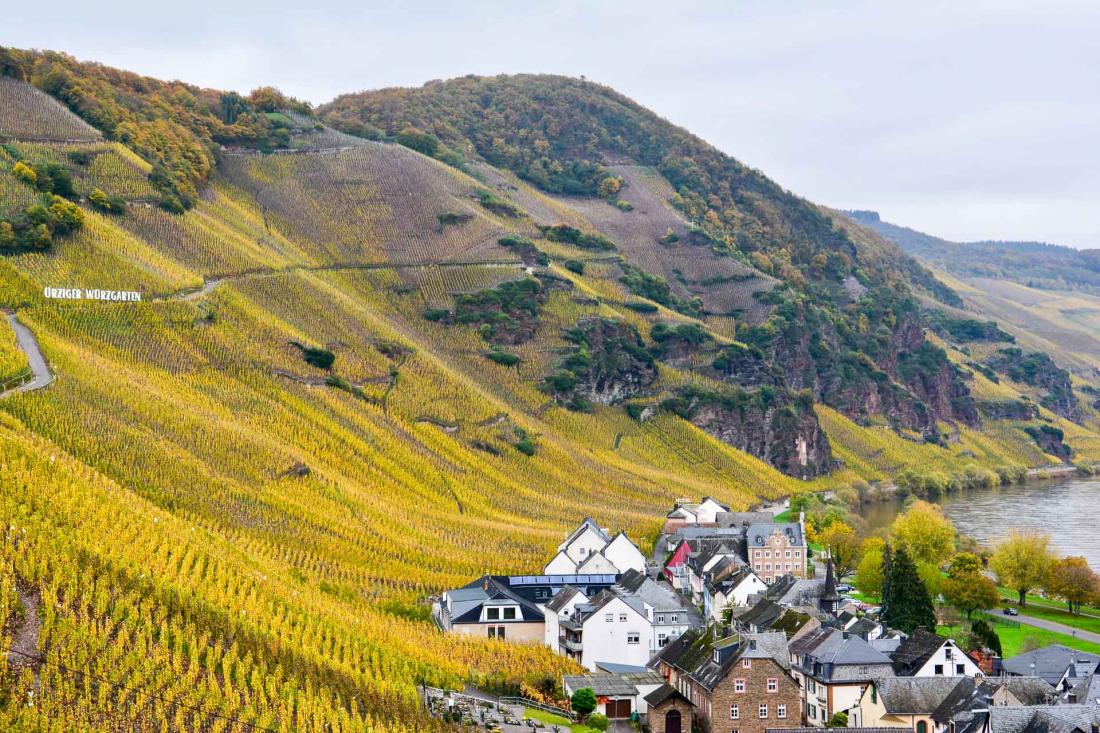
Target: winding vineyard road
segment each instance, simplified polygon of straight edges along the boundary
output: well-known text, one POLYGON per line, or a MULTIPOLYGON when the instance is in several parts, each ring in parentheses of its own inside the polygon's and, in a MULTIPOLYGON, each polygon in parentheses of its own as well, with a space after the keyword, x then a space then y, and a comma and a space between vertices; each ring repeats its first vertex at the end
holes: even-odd
POLYGON ((19 322, 16 314, 8 312, 6 316, 9 324, 15 334, 18 346, 27 357, 30 368, 33 374, 33 380, 2 393, 0 397, 4 397, 14 393, 24 392, 36 390, 46 386, 53 381, 54 377, 34 335, 26 326, 19 322))
POLYGON ((420 269, 443 268, 479 267, 523 270, 527 268, 522 262, 509 260, 488 260, 486 261, 460 262, 443 261, 399 263, 367 263, 363 264, 345 263, 313 266, 303 265, 294 265, 282 268, 248 270, 209 279, 199 288, 190 288, 176 291, 151 299, 155 302, 172 300, 193 301, 208 295, 222 282, 235 282, 253 278, 273 277, 298 272, 335 272, 353 270, 420 269))

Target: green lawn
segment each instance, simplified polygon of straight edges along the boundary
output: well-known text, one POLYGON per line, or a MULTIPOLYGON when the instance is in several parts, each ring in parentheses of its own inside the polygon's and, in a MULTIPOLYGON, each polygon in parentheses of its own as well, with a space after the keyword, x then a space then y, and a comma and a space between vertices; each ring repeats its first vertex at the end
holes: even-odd
MULTIPOLYGON (((1023 653, 1026 640, 1033 640, 1037 646, 1044 646, 1052 644, 1058 644, 1092 653, 1100 654, 1100 645, 1063 634, 1027 626, 1022 624, 1017 628, 1000 624, 996 624, 995 629, 1001 641, 1004 659, 1023 653)), ((968 632, 961 626, 941 626, 936 630, 940 635, 958 640, 968 632)))
POLYGON ((775 522, 778 523, 793 522, 797 521, 797 515, 793 514, 792 510, 788 509, 775 516, 775 522))
POLYGON ((539 710, 530 708, 525 708, 525 717, 541 721, 550 725, 557 725, 569 730, 573 733, 600 733, 583 724, 577 723, 573 723, 564 717, 539 710))
MULTIPOLYGON (((1043 606, 1065 610, 1068 606, 1065 602, 1060 600, 1042 597, 1032 594, 1027 594, 1028 609, 1033 606, 1043 606)), ((1019 594, 1009 588, 999 587, 998 590, 1002 598, 1010 601, 1015 604, 1019 594)), ((1082 613, 1100 615, 1100 608, 1083 605, 1081 609, 1082 613)))
POLYGON ((1075 615, 1063 610, 1029 604, 1027 607, 1017 607, 1021 614, 1040 619, 1058 623, 1095 633, 1100 633, 1100 618, 1075 615))

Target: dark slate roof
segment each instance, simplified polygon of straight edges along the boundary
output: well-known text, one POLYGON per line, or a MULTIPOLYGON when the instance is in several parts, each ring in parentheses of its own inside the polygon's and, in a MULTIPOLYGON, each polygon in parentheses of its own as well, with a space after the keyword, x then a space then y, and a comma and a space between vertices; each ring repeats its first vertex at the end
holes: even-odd
POLYGON ((468 623, 480 621, 482 605, 500 601, 515 603, 521 607, 524 622, 544 621, 543 612, 533 603, 516 593, 494 576, 485 576, 447 594, 451 602, 451 623, 468 623))
POLYGON ((712 639, 714 633, 706 629, 689 629, 676 639, 669 643, 651 659, 649 666, 653 667, 659 662, 663 662, 685 673, 694 670, 702 660, 709 656, 709 643, 712 639))
POLYGON ((613 674, 621 675, 643 673, 650 673, 649 668, 643 666, 596 661, 596 667, 601 671, 613 674))
POLYGON ((639 692, 635 685, 614 674, 588 674, 590 675, 563 676, 563 682, 572 692, 584 688, 591 688, 597 696, 636 696, 639 692))
POLYGON ((773 626, 786 611, 784 607, 770 600, 762 599, 749 609, 737 615, 735 619, 737 623, 759 631, 767 630, 773 626))
POLYGON ((560 612, 568 603, 572 599, 579 594, 578 590, 572 586, 566 585, 545 605, 546 610, 556 613, 560 612))
POLYGON ((1067 705, 1022 707, 991 707, 988 712, 990 733, 1090 733, 1092 726, 1100 722, 1100 705, 1087 705, 1065 704, 1067 705))
MULTIPOLYGON (((1051 703, 1056 694, 1055 688, 1040 677, 1020 676, 987 677, 981 686, 983 694, 991 698, 993 694, 1002 688, 1006 688, 1024 705, 1039 705, 1051 703)), ((1087 684, 1091 677, 1082 680, 1082 684, 1087 684)), ((1078 698, 1078 702, 1085 703, 1086 699, 1078 698)))
POLYGON ((912 715, 925 714, 930 715, 939 708, 957 687, 964 684, 972 692, 975 686, 972 679, 965 677, 887 677, 874 681, 875 686, 887 713, 891 714, 912 715))
MULTIPOLYGON (((1005 671, 1009 674, 1024 676, 1039 676, 1052 685, 1057 685, 1071 664, 1079 665, 1084 662, 1094 670, 1100 663, 1100 656, 1054 644, 1006 659, 1002 663, 1005 671)), ((1070 676, 1075 678, 1083 675, 1074 674, 1070 676)))
POLYGON ((870 634, 878 627, 878 624, 866 618, 860 618, 847 629, 850 633, 866 640, 870 634))
POLYGON ((721 527, 732 527, 747 526, 756 523, 762 523, 773 522, 775 515, 770 512, 719 512, 716 516, 716 522, 721 527))
POLYGON ((948 639, 920 628, 918 628, 905 640, 898 647, 891 656, 895 672, 900 675, 911 675, 919 670, 927 661, 948 639))
POLYGON ((664 684, 643 698, 650 707, 656 707, 669 700, 678 698, 691 704, 677 689, 667 684, 664 684))
POLYGON ((811 663, 820 663, 822 667, 822 678, 836 678, 852 675, 851 670, 840 671, 846 667, 881 666, 889 667, 890 659, 859 637, 826 626, 799 637, 790 643, 790 653, 802 662, 802 657, 808 657, 811 663))
MULTIPOLYGON (((1093 673, 1081 679, 1070 691, 1069 701, 1082 704, 1100 704, 1100 675, 1093 673)), ((1039 678, 1011 677, 1004 679, 1011 680, 1039 679, 1039 678)), ((1046 685, 1046 689, 1053 695, 1055 691, 1050 685, 1046 685)), ((1015 694, 1015 690, 1009 689, 1015 694)), ((1017 694, 1018 699, 1021 696, 1017 694)))

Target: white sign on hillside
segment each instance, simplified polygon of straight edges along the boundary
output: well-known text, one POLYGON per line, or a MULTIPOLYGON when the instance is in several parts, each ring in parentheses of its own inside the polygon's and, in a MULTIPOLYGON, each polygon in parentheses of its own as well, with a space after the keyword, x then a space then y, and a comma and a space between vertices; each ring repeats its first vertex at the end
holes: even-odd
POLYGON ((126 291, 93 289, 44 287, 44 297, 51 299, 88 300, 115 301, 120 302, 137 302, 141 300, 141 293, 136 291, 126 291))

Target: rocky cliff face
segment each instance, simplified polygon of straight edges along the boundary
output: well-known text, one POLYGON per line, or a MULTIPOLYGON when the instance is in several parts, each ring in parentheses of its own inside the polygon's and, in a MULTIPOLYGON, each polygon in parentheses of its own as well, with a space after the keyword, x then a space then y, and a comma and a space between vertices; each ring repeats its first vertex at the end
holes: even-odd
POLYGON ((1058 367, 1047 354, 1039 352, 1024 352, 1018 348, 1013 347, 1000 350, 987 360, 987 366, 1015 381, 1037 388, 1045 393, 1040 400, 1041 404, 1057 414, 1078 423, 1082 418, 1079 403, 1073 391, 1068 372, 1058 367))
POLYGON ((808 479, 828 473, 833 465, 830 444, 814 413, 812 397, 807 393, 795 394, 783 389, 763 388, 751 391, 733 388, 718 392, 690 386, 679 390, 676 397, 666 400, 662 406, 688 420, 720 440, 760 458, 789 475, 808 479))
POLYGON ((979 419, 976 405, 960 371, 950 362, 943 351, 926 341, 916 308, 900 308, 860 320, 864 330, 854 331, 828 318, 810 304, 786 304, 765 328, 748 333, 763 354, 762 362, 772 365, 766 372, 744 353, 734 360, 735 368, 723 370, 729 380, 748 385, 754 381, 743 381, 745 375, 760 384, 771 378, 779 385, 795 390, 809 389, 816 399, 859 421, 865 421, 873 415, 883 415, 895 428, 919 431, 931 440, 939 440, 938 420, 977 426, 979 419))
POLYGON ((587 409, 593 404, 615 404, 642 393, 657 380, 656 364, 633 326, 620 321, 596 317, 582 318, 564 336, 572 345, 561 362, 556 372, 544 380, 543 387, 560 403, 574 409, 587 409))

